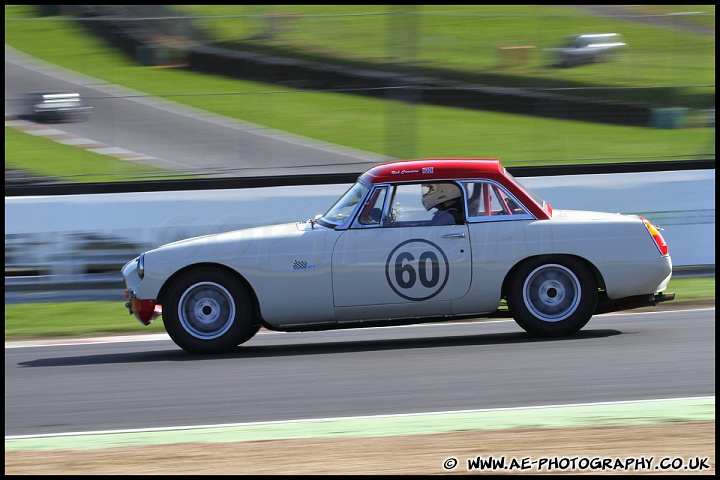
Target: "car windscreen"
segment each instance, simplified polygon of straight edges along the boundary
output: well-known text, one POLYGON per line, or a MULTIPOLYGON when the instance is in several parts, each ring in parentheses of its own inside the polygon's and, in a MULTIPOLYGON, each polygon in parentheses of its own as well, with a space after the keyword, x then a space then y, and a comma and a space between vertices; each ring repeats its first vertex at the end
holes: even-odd
POLYGON ((353 214, 358 204, 365 196, 370 186, 363 182, 359 181, 351 186, 346 192, 324 215, 317 219, 319 224, 333 228, 342 224, 353 214))

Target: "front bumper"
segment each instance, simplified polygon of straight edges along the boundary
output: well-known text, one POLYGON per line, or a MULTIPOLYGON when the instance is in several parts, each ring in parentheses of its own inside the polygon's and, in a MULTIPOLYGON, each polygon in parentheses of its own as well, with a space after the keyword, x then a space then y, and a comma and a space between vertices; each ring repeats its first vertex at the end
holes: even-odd
MULTIPOLYGON (((126 286, 125 296, 128 300, 125 305, 128 310, 141 324, 146 326, 151 324, 155 319, 162 315, 162 306, 158 305, 156 299, 141 299, 137 297, 137 291, 138 287, 142 281, 138 271, 140 256, 123 265, 121 272, 126 286)), ((150 294, 147 297, 153 298, 155 295, 150 294)))
POLYGON ((137 298, 134 290, 126 290, 125 295, 128 300, 125 305, 128 309, 130 314, 134 315, 137 320, 142 324, 146 326, 150 325, 155 319, 162 315, 162 306, 157 304, 157 300, 143 300, 137 298))

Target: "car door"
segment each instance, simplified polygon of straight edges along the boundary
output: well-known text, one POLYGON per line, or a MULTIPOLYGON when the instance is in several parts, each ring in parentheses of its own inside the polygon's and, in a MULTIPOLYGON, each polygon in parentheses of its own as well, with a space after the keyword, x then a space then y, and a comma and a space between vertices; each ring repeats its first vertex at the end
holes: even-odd
MULTIPOLYGON (((431 214, 420 203, 420 184, 400 188, 385 186, 376 188, 354 224, 338 238, 332 256, 332 278, 335 307, 393 305, 406 304, 410 313, 415 314, 431 302, 442 302, 460 298, 468 292, 471 280, 472 262, 467 223, 448 225, 430 225, 431 214)), ((398 314, 404 311, 393 310, 398 314)))

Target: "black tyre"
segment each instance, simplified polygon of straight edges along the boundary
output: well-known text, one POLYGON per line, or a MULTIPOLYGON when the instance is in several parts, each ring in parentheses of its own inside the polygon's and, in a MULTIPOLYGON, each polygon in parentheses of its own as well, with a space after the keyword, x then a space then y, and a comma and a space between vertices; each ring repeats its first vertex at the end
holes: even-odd
POLYGON ((595 311, 598 301, 597 283, 592 273, 581 261, 568 257, 559 257, 543 260, 539 259, 531 260, 520 266, 510 283, 507 298, 508 307, 511 314, 520 327, 532 334, 540 336, 566 336, 576 332, 586 325, 595 311))
POLYGON ((203 354, 228 352, 253 337, 260 327, 252 322, 252 307, 249 294, 236 278, 227 272, 211 268, 202 268, 187 272, 177 279, 168 289, 163 305, 163 323, 168 334, 178 346, 191 353, 203 354))

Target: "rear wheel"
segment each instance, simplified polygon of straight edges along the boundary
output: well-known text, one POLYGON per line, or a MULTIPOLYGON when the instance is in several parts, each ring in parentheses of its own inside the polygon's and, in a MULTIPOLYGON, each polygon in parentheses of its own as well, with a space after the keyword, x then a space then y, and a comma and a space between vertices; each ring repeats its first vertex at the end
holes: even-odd
POLYGON ((581 261, 568 257, 545 260, 537 259, 526 262, 520 267, 511 281, 507 297, 508 308, 518 325, 528 332, 540 336, 565 336, 576 332, 586 325, 596 310, 598 299, 598 292, 596 280, 590 271, 581 261))
POLYGON ((259 329, 259 325, 253 324, 250 297, 243 285, 230 273, 214 268, 202 268, 187 272, 177 279, 169 288, 163 303, 163 321, 168 334, 178 346, 191 353, 220 353, 229 351, 253 337, 259 329))

